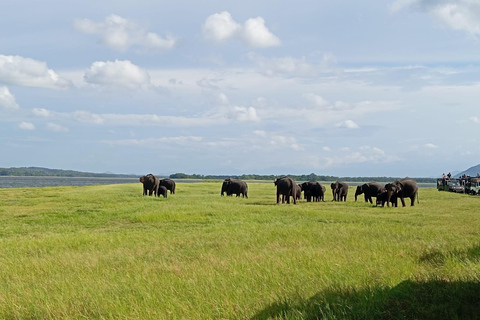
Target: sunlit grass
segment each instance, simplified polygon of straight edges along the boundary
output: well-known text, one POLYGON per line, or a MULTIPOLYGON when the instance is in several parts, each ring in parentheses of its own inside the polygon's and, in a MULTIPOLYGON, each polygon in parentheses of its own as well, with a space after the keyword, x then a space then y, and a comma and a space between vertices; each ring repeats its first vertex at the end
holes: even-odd
POLYGON ((346 203, 331 202, 328 195, 325 203, 308 203, 301 201, 296 205, 276 205, 274 183, 249 183, 249 199, 220 196, 221 183, 178 183, 176 193, 165 198, 142 197, 141 184, 75 187, 0 189, 0 319, 260 319, 277 318, 300 319, 400 319, 406 314, 414 318, 426 318, 421 310, 429 302, 430 313, 462 319, 472 315, 468 305, 479 305, 480 249, 480 197, 440 192, 433 189, 420 189, 420 205, 402 208, 379 208, 363 202, 354 202, 352 189, 346 203), (441 295, 432 293, 431 298, 423 297, 423 307, 411 295, 424 295, 430 288, 451 296, 450 302, 441 301, 441 295))

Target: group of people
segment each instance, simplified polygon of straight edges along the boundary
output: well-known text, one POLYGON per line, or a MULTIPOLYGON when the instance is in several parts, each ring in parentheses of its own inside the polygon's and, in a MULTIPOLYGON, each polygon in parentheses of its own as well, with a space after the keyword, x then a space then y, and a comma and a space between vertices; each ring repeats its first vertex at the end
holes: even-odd
POLYGON ((446 176, 444 172, 442 175, 442 179, 451 179, 452 176, 450 172, 449 172, 446 176))

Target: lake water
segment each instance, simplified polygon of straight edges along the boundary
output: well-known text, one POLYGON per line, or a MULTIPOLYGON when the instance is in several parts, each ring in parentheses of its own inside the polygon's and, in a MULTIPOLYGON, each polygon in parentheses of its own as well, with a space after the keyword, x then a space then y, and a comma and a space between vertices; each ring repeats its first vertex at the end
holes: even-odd
POLYGON ((34 176, 23 176, 19 177, 15 176, 0 176, 0 188, 14 188, 37 187, 67 186, 84 186, 88 185, 111 184, 134 183, 140 183, 138 178, 106 178, 84 177, 56 177, 34 176))
MULTIPOLYGON (((83 186, 90 185, 109 184, 140 183, 138 178, 105 178, 83 177, 48 177, 40 176, 28 177, 0 176, 0 188, 14 188, 37 187, 68 186, 83 186)), ((180 180, 174 180, 178 183, 187 183, 202 182, 205 180, 184 179, 180 180)), ((419 183, 419 188, 435 188, 437 184, 433 183, 419 183)), ((359 182, 357 183, 349 183, 350 186, 354 186, 364 184, 359 182)), ((261 183, 271 183, 271 181, 255 181, 261 183)), ((330 182, 320 182, 328 187, 330 182)), ((253 183, 254 181, 248 181, 248 183, 253 183)))

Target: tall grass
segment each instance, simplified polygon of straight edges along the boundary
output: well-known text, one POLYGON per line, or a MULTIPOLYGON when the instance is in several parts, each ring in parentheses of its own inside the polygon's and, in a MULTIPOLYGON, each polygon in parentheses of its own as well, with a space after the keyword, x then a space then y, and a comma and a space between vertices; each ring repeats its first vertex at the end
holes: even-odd
POLYGON ((352 189, 347 202, 331 202, 328 195, 325 203, 276 204, 274 184, 250 183, 248 199, 220 196, 221 183, 183 183, 177 185, 177 193, 166 198, 143 197, 141 184, 75 187, 0 189, 0 319, 339 319, 476 319, 480 308, 480 197, 441 192, 431 189, 420 189, 420 204, 413 207, 387 208, 375 207, 362 201, 354 202, 352 189))

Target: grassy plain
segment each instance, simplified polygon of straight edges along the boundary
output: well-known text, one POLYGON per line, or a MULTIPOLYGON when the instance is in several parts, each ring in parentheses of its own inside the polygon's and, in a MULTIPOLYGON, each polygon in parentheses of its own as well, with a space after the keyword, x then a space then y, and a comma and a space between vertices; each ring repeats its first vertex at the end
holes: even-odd
POLYGON ((362 201, 354 202, 354 188, 350 189, 347 203, 330 202, 330 193, 324 203, 276 204, 274 183, 249 183, 249 199, 220 196, 221 183, 177 183, 177 193, 166 198, 142 197, 142 184, 12 189, 0 189, 0 319, 479 319, 480 304, 480 197, 440 192, 433 189, 420 189, 418 206, 401 208, 375 207, 362 201))

